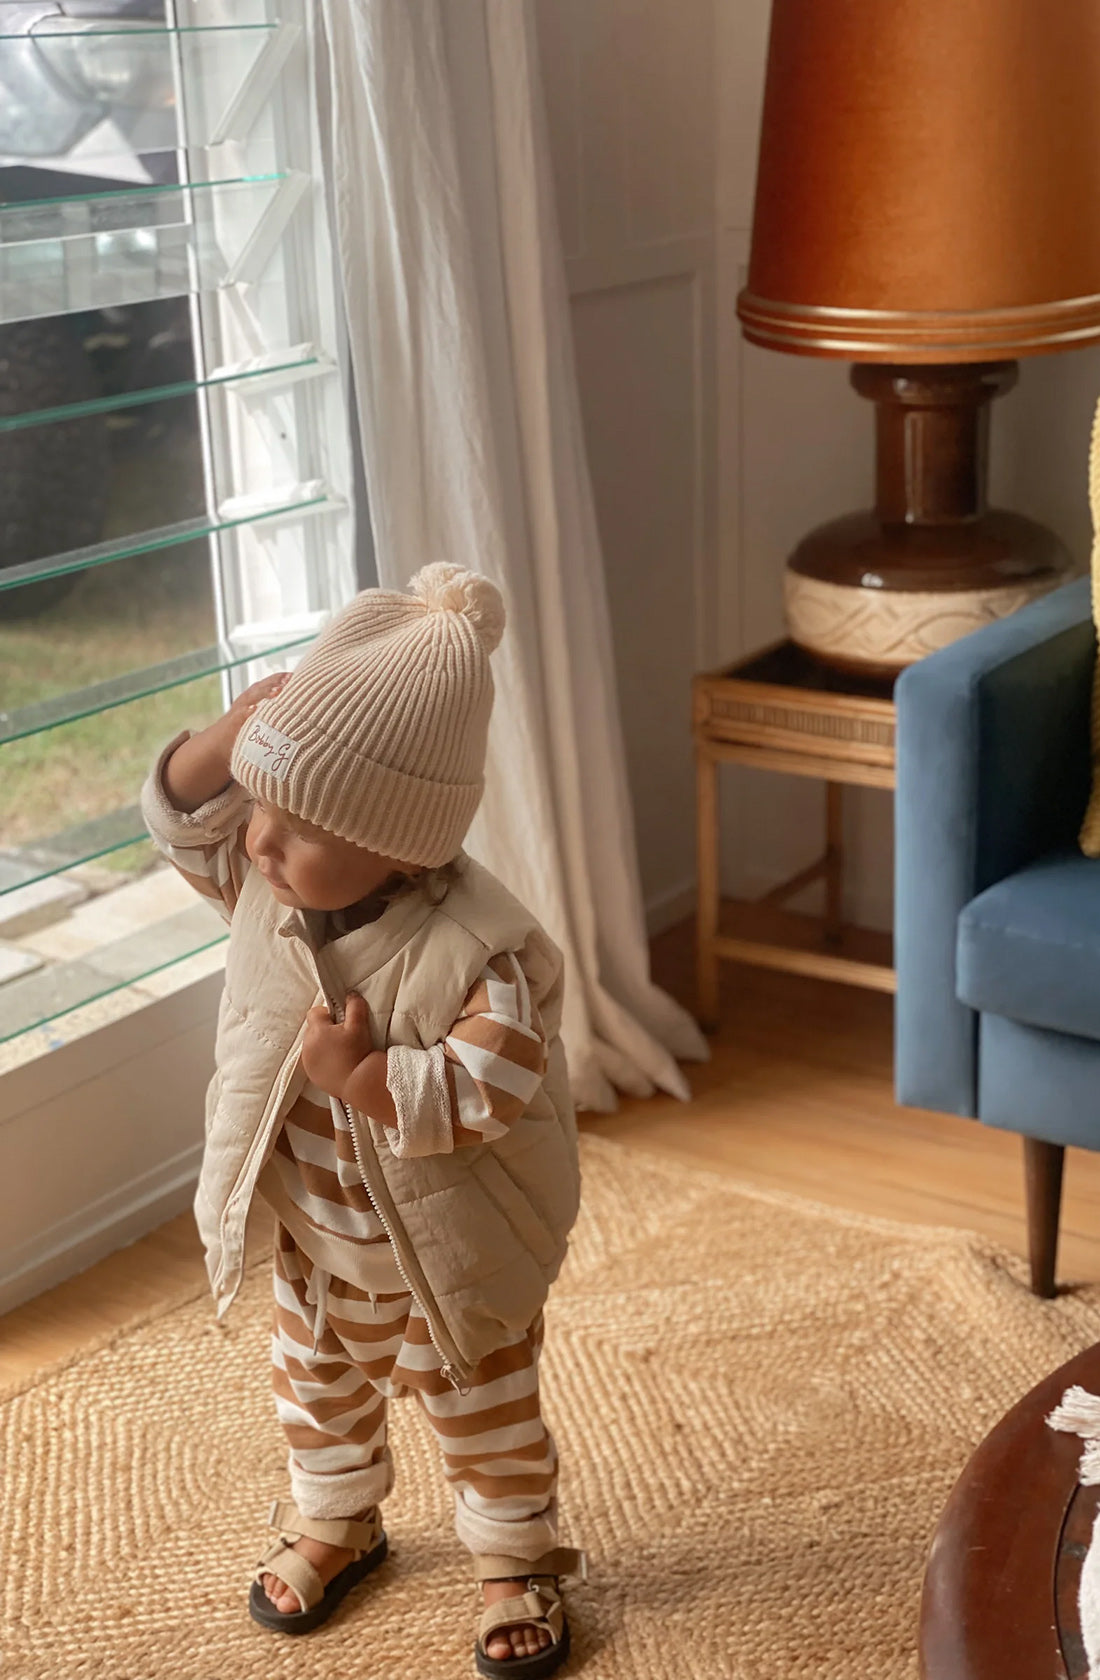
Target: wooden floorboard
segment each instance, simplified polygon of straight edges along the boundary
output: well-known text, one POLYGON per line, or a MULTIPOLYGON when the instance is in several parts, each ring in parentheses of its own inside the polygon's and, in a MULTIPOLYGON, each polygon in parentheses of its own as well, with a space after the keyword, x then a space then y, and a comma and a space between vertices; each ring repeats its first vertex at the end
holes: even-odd
MULTIPOLYGON (((911 1222, 977 1229, 1022 1254, 1025 1240, 1020 1139, 959 1118, 897 1108, 892 1099, 892 1001, 884 995, 802 977, 728 965, 723 977, 722 1027, 712 1042, 712 1060, 687 1069, 694 1096, 688 1105, 667 1097, 625 1102, 617 1115, 581 1117, 585 1128, 628 1144, 710 1166, 745 1184, 789 1191, 829 1204, 911 1222)), ((0 1320, 0 1386, 81 1350, 116 1327, 203 1283, 203 1267, 190 1215, 186 1215, 0 1320)), ((1072 1150, 1068 1159, 1059 1276, 1063 1282, 1100 1281, 1100 1154, 1072 1150)), ((690 1000, 690 930, 680 928, 655 946, 655 972, 663 985, 690 1000)))

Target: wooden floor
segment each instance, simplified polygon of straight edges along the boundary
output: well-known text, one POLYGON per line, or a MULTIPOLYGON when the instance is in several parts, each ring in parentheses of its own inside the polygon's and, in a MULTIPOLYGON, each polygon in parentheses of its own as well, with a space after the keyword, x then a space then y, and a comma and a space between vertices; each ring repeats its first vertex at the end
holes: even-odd
MULTIPOLYGON (((975 1122, 896 1108, 891 1095, 892 1002, 880 994, 788 975, 730 967, 724 976, 723 1027, 714 1040, 712 1061, 688 1069, 694 1098, 687 1106, 667 1097, 625 1104, 619 1115, 583 1117, 584 1127, 642 1148, 707 1164, 746 1184, 779 1188, 844 1207, 917 1223, 946 1224, 981 1230, 1021 1253, 1024 1246, 1021 1145, 1018 1138, 988 1130, 975 1122)), ((0 1320, 0 1387, 81 1349, 113 1328, 202 1282, 202 1265, 190 1215, 186 1215, 0 1320)), ((1063 1282, 1100 1281, 1100 1154, 1072 1150, 1068 1159, 1059 1276, 1063 1282)), ((690 997, 690 944, 679 929, 655 949, 655 971, 669 990, 690 997)))

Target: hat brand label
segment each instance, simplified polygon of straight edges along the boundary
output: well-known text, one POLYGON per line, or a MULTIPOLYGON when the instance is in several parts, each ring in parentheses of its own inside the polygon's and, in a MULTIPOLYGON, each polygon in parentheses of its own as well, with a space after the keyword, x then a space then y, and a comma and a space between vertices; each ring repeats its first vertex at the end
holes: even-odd
POLYGON ((273 726, 254 720, 237 747, 240 755, 261 770, 265 771, 279 781, 284 779, 301 744, 284 735, 273 726))

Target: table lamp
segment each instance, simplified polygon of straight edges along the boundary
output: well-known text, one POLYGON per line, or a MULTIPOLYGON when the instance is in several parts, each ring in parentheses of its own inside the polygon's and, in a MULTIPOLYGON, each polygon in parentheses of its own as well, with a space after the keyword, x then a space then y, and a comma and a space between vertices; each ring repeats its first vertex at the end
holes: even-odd
POLYGON ((1057 585, 1072 565, 1056 535, 1018 513, 986 506, 989 404, 1016 381, 1016 357, 1100 343, 1100 0, 773 0, 750 264, 737 309, 747 339, 771 349, 851 361, 853 387, 876 405, 876 506, 832 521, 807 535, 788 560, 784 590, 792 640, 831 665, 866 675, 892 675, 919 657, 1057 585))

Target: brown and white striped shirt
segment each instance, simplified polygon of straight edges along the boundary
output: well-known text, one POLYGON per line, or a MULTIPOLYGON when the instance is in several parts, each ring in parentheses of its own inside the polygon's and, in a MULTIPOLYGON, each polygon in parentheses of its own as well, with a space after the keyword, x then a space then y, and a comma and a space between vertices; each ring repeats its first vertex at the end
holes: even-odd
MULTIPOLYGON (((530 1104, 545 1074, 547 1053, 544 1031, 518 953, 506 951, 493 955, 467 995, 462 1010, 442 1042, 424 1049, 392 1046, 387 1053, 387 1083, 397 1110, 397 1127, 389 1133, 395 1154, 424 1155, 487 1143, 501 1137, 530 1104)), ((367 1193, 355 1157, 351 1135, 340 1106, 314 1084, 307 1084, 287 1115, 257 1187, 314 1265, 357 1286, 383 1291, 402 1287, 385 1233, 367 1193)), ((196 891, 215 902, 228 921, 232 916, 251 863, 243 846, 247 816, 225 840, 180 847, 153 833, 159 848, 196 891)), ((325 918, 323 942, 381 917, 392 889, 325 918)), ((420 890, 402 884, 397 890, 420 890)))
MULTIPOLYGON (((442 1077, 421 1081, 409 1107, 402 1104, 402 1086, 390 1081, 398 1112, 398 1136, 418 1155, 433 1152, 426 1144, 438 1139, 440 1150, 476 1144, 501 1136, 529 1104, 545 1070, 545 1042, 528 998, 523 1020, 526 982, 512 952, 493 958, 467 997, 464 1009, 442 1044, 426 1050, 390 1049, 387 1062, 412 1058, 441 1064, 442 1077)), ((308 1083, 288 1114, 256 1187, 307 1255, 332 1275, 381 1291, 401 1287, 381 1223, 373 1209, 356 1161, 350 1130, 340 1107, 317 1087, 308 1083), (383 1252, 365 1252, 376 1244, 386 1244, 383 1252)))

